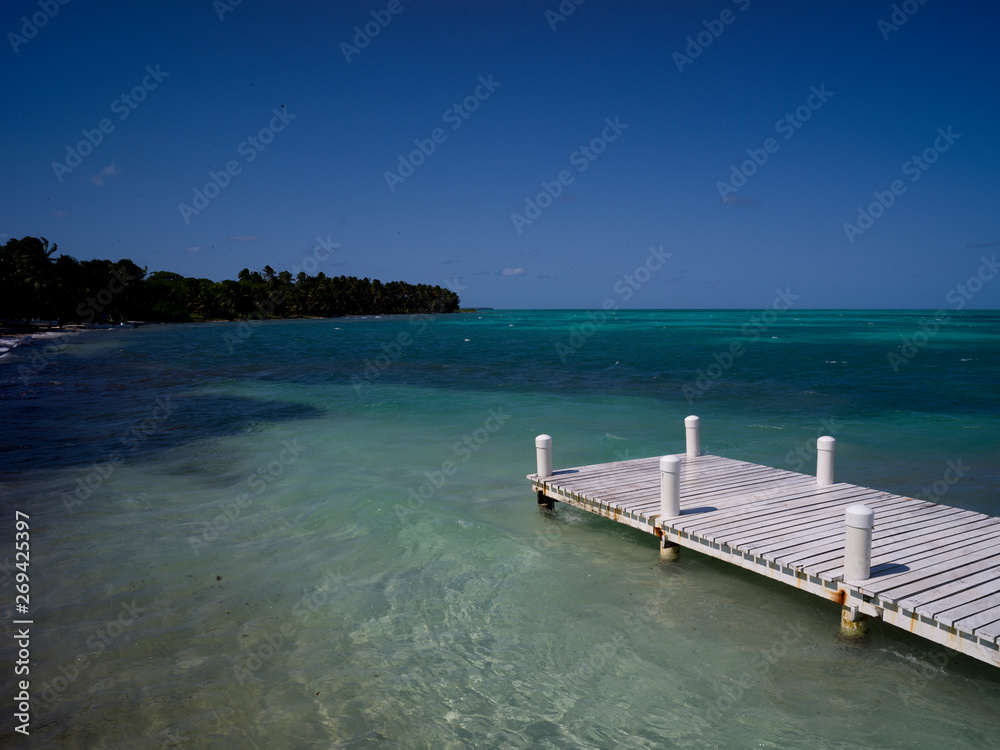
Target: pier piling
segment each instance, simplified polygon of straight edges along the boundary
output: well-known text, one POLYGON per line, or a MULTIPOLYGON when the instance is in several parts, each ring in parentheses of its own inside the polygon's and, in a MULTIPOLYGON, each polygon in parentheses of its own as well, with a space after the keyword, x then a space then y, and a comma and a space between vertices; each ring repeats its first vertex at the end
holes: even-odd
POLYGON ((844 580, 858 581, 870 578, 872 539, 874 524, 874 511, 861 503, 848 506, 845 510, 846 525, 845 534, 844 569, 844 580))
POLYGON ((691 415, 685 418, 686 438, 686 454, 688 459, 692 459, 697 458, 700 454, 700 420, 698 416, 691 415))
MULTIPOLYGON (((660 459, 660 519, 673 518, 680 516, 680 474, 681 460, 676 456, 665 456, 660 459)), ((669 541, 665 533, 661 538, 660 558, 665 561, 674 561, 678 559, 680 550, 679 545, 669 541)))
POLYGON ((826 486, 834 484, 834 456, 836 440, 830 436, 824 436, 817 439, 817 470, 816 474, 817 478, 816 484, 820 486, 826 486))
POLYGON ((661 496, 660 513, 661 518, 674 518, 680 515, 680 459, 676 456, 665 456, 660 459, 661 496))
POLYGON ((537 435, 535 441, 536 449, 537 473, 539 477, 546 477, 552 475, 552 439, 548 434, 537 435))

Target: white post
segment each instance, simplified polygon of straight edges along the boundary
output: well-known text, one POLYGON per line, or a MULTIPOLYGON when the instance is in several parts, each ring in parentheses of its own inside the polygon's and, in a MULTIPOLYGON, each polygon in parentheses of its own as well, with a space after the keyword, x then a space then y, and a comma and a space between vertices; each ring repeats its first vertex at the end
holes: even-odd
POLYGON ((686 438, 686 455, 688 459, 694 459, 700 455, 700 422, 699 417, 692 415, 685 418, 686 438))
POLYGON ((874 522, 874 511, 864 505, 857 504, 846 507, 846 524, 844 562, 844 580, 864 580, 870 578, 872 537, 874 522))
POLYGON ((535 441, 536 447, 537 473, 538 477, 547 477, 552 475, 552 439, 548 434, 543 434, 536 437, 535 441))
POLYGON ((665 456, 660 459, 661 485, 661 495, 660 518, 674 518, 680 516, 680 506, 679 501, 680 459, 675 456, 665 456))
POLYGON ((824 436, 817 439, 817 468, 816 472, 817 480, 817 485, 823 486, 832 485, 834 482, 834 456, 836 440, 832 437, 828 436, 824 436))

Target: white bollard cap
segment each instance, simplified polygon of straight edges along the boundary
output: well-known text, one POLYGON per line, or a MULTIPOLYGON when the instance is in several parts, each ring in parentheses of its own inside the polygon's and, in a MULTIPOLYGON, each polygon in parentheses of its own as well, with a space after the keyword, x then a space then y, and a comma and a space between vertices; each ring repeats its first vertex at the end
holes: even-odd
POLYGON ((660 458, 660 471, 664 473, 678 473, 680 468, 680 459, 676 456, 665 456, 660 458))
POLYGON ((691 426, 696 424, 700 421, 698 416, 690 415, 685 418, 685 426, 691 426))
POLYGON ((874 511, 866 506, 860 504, 856 504, 847 507, 845 511, 846 517, 846 525, 853 528, 864 529, 871 529, 874 525, 874 511))
POLYGON ((817 451, 834 451, 836 442, 835 438, 828 436, 822 436, 817 439, 817 451))
POLYGON ((537 436, 535 440, 536 448, 550 448, 552 444, 552 437, 546 434, 542 434, 537 436))

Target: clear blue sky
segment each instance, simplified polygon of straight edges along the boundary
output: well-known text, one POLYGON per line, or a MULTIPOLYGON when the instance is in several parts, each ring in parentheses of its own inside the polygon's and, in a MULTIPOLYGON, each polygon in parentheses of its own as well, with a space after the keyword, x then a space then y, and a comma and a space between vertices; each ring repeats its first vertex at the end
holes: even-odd
MULTIPOLYGON (((241 267, 295 270, 319 248, 315 269, 333 274, 458 286, 464 303, 501 308, 596 308, 609 298, 624 308, 769 307, 778 288, 792 290, 798 307, 949 308, 948 295, 1000 251, 999 9, 992 3, 919 1, 891 2, 583 2, 560 21, 559 2, 354 1, 177 0, 149 3, 8 0, 0 13, 2 75, 0 237, 44 236, 78 259, 129 257, 148 268, 216 279, 235 278, 241 267), (180 209, 231 163, 234 173, 197 214, 180 209), (401 180, 387 177, 418 145, 435 150, 401 180), (544 181, 557 196, 526 224, 526 199, 542 193, 544 181), (749 151, 763 161, 739 186, 729 182, 749 151), (67 152, 96 129, 102 141, 77 161, 67 152), (857 214, 877 199, 892 204, 869 223, 857 214), (354 51, 355 26, 380 32, 354 51), (650 259, 649 248, 662 246, 667 260, 650 259), (316 239, 340 245, 327 255, 316 239)), ((1000 307, 1000 277, 973 284, 968 307, 1000 307)))

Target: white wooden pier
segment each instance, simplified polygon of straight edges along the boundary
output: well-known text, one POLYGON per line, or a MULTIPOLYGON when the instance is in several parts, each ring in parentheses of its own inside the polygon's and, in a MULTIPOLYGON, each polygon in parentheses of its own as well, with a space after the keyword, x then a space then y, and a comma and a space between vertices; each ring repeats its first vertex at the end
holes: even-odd
POLYGON ((847 634, 863 634, 868 618, 877 619, 996 666, 1000 666, 1000 518, 854 485, 833 481, 834 438, 819 438, 817 477, 712 455, 701 455, 697 416, 687 418, 687 453, 552 470, 552 438, 542 435, 536 441, 538 471, 528 476, 541 504, 563 502, 658 536, 663 557, 670 560, 684 546, 842 604, 842 629, 847 634))

